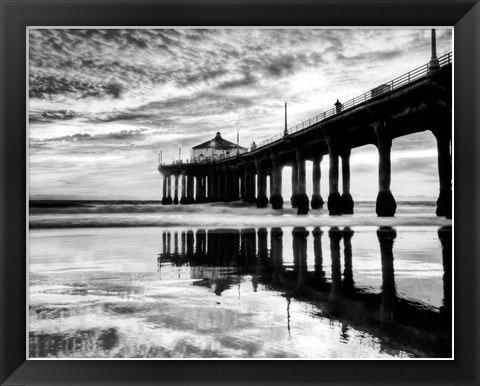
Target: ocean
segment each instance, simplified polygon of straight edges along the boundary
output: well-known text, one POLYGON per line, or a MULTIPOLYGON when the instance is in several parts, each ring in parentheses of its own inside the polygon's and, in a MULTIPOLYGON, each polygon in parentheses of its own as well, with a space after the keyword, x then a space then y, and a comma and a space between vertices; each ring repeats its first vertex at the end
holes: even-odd
POLYGON ((374 202, 356 202, 354 215, 330 217, 325 209, 313 210, 301 217, 286 203, 284 210, 260 209, 240 202, 174 206, 163 206, 155 201, 31 201, 29 223, 29 358, 310 358, 314 359, 361 358, 452 358, 452 220, 435 217, 435 202, 399 202, 396 217, 377 218, 374 202))

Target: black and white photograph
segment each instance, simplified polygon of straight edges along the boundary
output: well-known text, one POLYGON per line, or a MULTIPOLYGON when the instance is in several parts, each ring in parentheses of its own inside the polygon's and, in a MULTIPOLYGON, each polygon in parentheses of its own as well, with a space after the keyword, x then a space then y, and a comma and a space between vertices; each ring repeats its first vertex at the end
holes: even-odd
POLYGON ((29 359, 307 359, 311 360, 362 359, 454 359, 452 239, 453 205, 453 28, 433 26, 407 27, 110 27, 28 27, 27 32, 27 72, 26 81, 28 152, 27 354, 29 359))

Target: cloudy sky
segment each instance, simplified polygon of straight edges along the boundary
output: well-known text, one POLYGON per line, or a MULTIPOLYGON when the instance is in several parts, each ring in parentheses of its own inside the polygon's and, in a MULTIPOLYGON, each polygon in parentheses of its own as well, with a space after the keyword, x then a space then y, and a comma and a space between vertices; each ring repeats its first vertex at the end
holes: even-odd
MULTIPOLYGON (((166 29, 30 29, 29 34, 29 98, 30 194, 32 199, 59 198, 84 199, 161 199, 161 178, 156 168, 158 151, 162 149, 164 163, 178 158, 178 148, 182 150, 182 158, 187 158, 190 147, 212 138, 218 130, 228 140, 235 142, 237 128, 240 132, 240 144, 246 147, 254 140, 258 142, 284 130, 284 98, 288 96, 288 122, 291 126, 332 107, 336 100, 345 101, 428 62, 430 58, 430 29, 424 29, 166 29)), ((438 183, 435 143, 432 133, 420 133, 394 141, 392 152, 392 190, 397 199, 414 198, 437 198, 438 183)), ((351 151, 352 194, 356 200, 375 200, 377 188, 377 153, 373 145, 351 151)), ((452 50, 452 32, 448 29, 437 30, 437 51, 439 56, 452 50)), ((322 164, 322 196, 328 196, 328 158, 322 164)), ((289 167, 284 170, 284 195, 288 196, 289 167)), ((311 165, 307 164, 307 178, 311 175, 311 165)))

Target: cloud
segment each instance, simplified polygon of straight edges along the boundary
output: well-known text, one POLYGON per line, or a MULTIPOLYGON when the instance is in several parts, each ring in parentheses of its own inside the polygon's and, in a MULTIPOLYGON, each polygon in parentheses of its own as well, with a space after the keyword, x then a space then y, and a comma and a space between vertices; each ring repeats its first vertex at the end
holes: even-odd
MULTIPOLYGON (((135 165, 140 169, 155 164, 158 148, 163 150, 164 159, 178 158, 178 147, 185 158, 187 149, 214 136, 219 130, 224 138, 235 141, 236 131, 240 129, 240 144, 246 146, 254 140, 258 142, 282 131, 284 122, 284 97, 288 97, 288 125, 292 126, 332 107, 337 99, 345 101, 428 62, 430 58, 430 30, 422 29, 334 29, 30 29, 29 34, 29 66, 30 146, 34 161, 31 170, 37 176, 31 185, 37 193, 59 189, 51 175, 62 174, 61 181, 77 181, 75 189, 87 193, 96 182, 107 196, 114 191, 114 184, 100 178, 105 169, 100 158, 104 155, 115 155, 128 162, 133 162, 133 155, 142 153, 143 165, 135 165), (72 174, 67 178, 58 169, 77 154, 100 160, 90 165, 89 183, 81 187, 84 171, 71 163, 67 168, 72 174), (51 165, 35 162, 47 154, 51 165)), ((435 148, 435 140, 429 131, 422 135, 393 140, 392 154, 435 148)), ((393 160, 392 167, 398 167, 404 177, 414 175, 408 171, 416 168, 418 178, 430 179, 434 162, 426 156, 410 161, 401 158, 393 160)), ((451 50, 451 30, 437 30, 437 50, 440 55, 451 50)), ((371 182, 377 180, 375 163, 363 158, 354 166, 358 175, 371 174, 371 182)), ((132 188, 132 197, 140 192, 132 188)), ((124 175, 120 169, 118 183, 124 175)))
MULTIPOLYGON (((183 96, 153 101, 131 110, 137 114, 144 114, 160 116, 168 114, 179 119, 190 117, 195 117, 210 116, 249 107, 255 103, 253 99, 237 95, 226 95, 220 92, 208 91, 202 91, 187 96, 183 96)), ((231 84, 228 88, 235 88, 231 84)))
POLYGON ((124 87, 118 82, 107 82, 98 79, 94 80, 90 79, 77 79, 66 77, 58 77, 53 75, 39 74, 30 77, 30 83, 29 94, 31 98, 47 98, 56 95, 69 95, 76 98, 99 97, 111 96, 109 97, 119 98, 124 87))
POLYGON ((151 118, 151 116, 147 114, 142 114, 134 113, 126 111, 126 112, 113 113, 109 113, 102 115, 98 115, 90 120, 94 122, 105 122, 126 121, 141 120, 151 118))
POLYGON ((74 111, 63 109, 58 110, 46 110, 42 112, 30 112, 29 117, 29 122, 50 122, 58 120, 60 121, 65 120, 69 120, 74 118, 78 116, 74 111))
POLYGON ((50 138, 42 140, 31 140, 31 144, 34 146, 44 143, 59 142, 75 142, 94 141, 117 140, 137 140, 145 138, 146 129, 138 129, 134 130, 122 130, 117 132, 113 132, 105 134, 92 135, 87 133, 77 133, 72 135, 50 138))
POLYGON ((301 63, 300 61, 296 61, 296 58, 292 55, 284 55, 279 57, 272 60, 270 64, 265 67, 266 71, 271 75, 277 78, 293 73, 295 68, 295 63, 301 63))
POLYGON ((256 83, 256 78, 249 73, 246 73, 240 78, 224 82, 218 85, 217 88, 221 90, 225 90, 242 87, 249 86, 250 86, 256 83))
POLYGON ((364 53, 348 56, 342 53, 338 53, 336 56, 336 60, 346 63, 348 65, 356 65, 360 63, 371 62, 373 61, 378 62, 388 61, 396 58, 402 55, 403 51, 399 48, 400 49, 385 50, 371 51, 364 53))

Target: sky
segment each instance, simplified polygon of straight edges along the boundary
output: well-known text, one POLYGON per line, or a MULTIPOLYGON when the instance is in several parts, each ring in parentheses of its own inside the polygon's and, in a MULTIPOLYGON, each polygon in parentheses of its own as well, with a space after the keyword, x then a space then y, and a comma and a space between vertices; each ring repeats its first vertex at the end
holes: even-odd
MULTIPOLYGON (((190 148, 212 138, 218 130, 225 139, 236 142, 237 129, 240 134, 240 145, 245 147, 284 131, 284 99, 288 98, 288 127, 292 126, 333 107, 336 100, 346 101, 428 62, 430 58, 430 29, 29 29, 29 186, 31 199, 120 199, 161 200, 162 180, 157 168, 159 150, 165 163, 178 159, 180 148, 182 160, 188 158, 190 148)), ((392 192, 397 199, 436 199, 438 192, 438 177, 435 140, 430 131, 394 139, 392 149, 392 192)), ((375 147, 371 145, 351 150, 351 193, 355 200, 375 200, 378 186, 378 155, 375 147)), ((437 56, 452 51, 452 29, 437 29, 437 56)), ((321 194, 325 199, 328 195, 328 156, 322 164, 321 194)), ((283 197, 290 197, 290 168, 284 168, 283 197)), ((311 192, 311 163, 307 161, 307 192, 311 192)))

